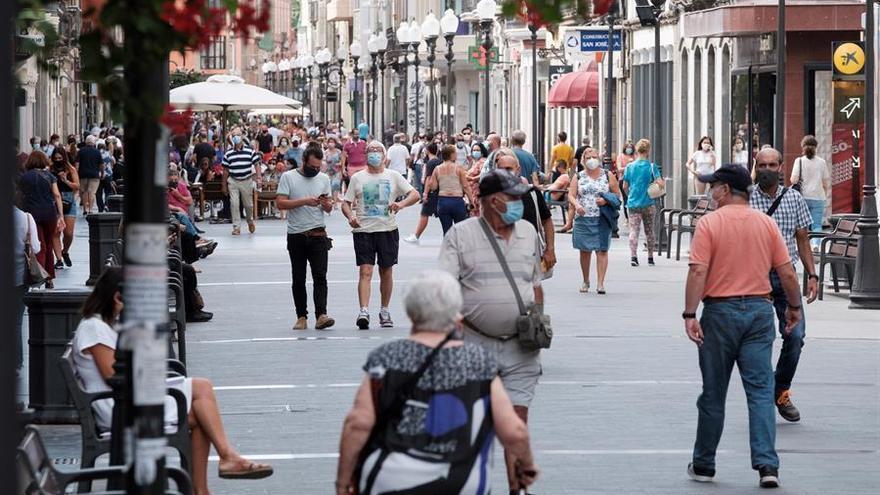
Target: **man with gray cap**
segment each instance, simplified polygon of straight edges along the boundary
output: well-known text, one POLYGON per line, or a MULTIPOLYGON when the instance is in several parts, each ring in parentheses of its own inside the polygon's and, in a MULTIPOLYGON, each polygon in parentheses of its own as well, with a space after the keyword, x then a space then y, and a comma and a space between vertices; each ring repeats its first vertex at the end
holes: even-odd
POLYGON ((689 477, 700 482, 711 482, 715 474, 715 454, 723 429, 726 395, 733 366, 737 365, 747 397, 752 468, 759 472, 759 486, 767 488, 778 486, 779 459, 775 449, 774 379, 771 358, 775 332, 773 306, 770 297, 771 285, 767 275, 773 268, 777 272, 789 303, 785 315, 785 332, 789 334, 801 318, 798 281, 784 241, 772 219, 765 214, 749 207, 750 177, 746 169, 729 163, 713 173, 699 176, 700 181, 711 184, 712 199, 718 204, 718 209, 701 218, 696 227, 692 243, 683 317, 687 336, 698 345, 699 364, 703 380, 702 392, 698 399, 698 425, 692 461, 687 470, 689 477), (701 300, 704 306, 699 321, 696 313, 701 300))
MULTIPOLYGON (((523 350, 517 339, 516 323, 520 310, 508 279, 484 228, 488 226, 503 254, 523 303, 527 307, 534 302, 534 289, 544 277, 540 265, 542 253, 538 236, 532 224, 522 220, 523 204, 521 197, 529 192, 531 187, 506 170, 494 169, 485 174, 479 184, 480 215, 456 224, 446 233, 440 251, 440 266, 458 279, 461 286, 464 303, 462 308, 464 340, 481 344, 497 356, 502 381, 520 418, 527 423, 529 408, 541 373, 540 350, 523 350)), ((520 488, 513 459, 505 453, 511 493, 517 493, 520 488)))

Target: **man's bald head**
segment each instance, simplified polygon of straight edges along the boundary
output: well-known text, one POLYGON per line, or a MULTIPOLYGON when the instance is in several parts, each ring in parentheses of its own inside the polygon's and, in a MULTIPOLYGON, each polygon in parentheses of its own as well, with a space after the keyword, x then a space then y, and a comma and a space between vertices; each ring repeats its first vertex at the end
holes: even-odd
POLYGON ((501 140, 500 135, 492 133, 487 136, 487 140, 489 147, 490 152, 499 149, 501 146, 501 140))
POLYGON ((755 159, 755 163, 770 165, 771 164, 781 165, 783 160, 782 154, 777 150, 771 147, 767 147, 760 150, 756 155, 755 159))

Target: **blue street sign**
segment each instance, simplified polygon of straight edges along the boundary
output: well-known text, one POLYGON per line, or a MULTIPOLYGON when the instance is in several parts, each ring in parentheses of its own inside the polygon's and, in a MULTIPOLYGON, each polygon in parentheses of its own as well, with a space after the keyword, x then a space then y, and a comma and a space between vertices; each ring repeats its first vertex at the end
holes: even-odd
MULTIPOLYGON (((581 52, 606 52, 608 49, 608 30, 577 30, 578 36, 568 35, 566 42, 569 48, 577 49, 578 44, 581 52)), ((620 51, 622 47, 622 36, 620 30, 615 30, 613 37, 613 51, 620 51)))

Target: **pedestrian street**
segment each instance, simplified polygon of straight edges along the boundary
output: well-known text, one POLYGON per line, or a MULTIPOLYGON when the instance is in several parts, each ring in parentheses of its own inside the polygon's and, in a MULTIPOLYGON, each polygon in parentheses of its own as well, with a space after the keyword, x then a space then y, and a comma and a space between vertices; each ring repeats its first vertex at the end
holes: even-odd
MULTIPOLYGON (((543 373, 529 417, 531 440, 541 477, 530 491, 539 494, 743 494, 759 492, 749 461, 747 410, 738 374, 734 373, 728 395, 726 427, 719 449, 718 472, 712 487, 689 481, 685 470, 693 447, 697 412, 695 404, 701 385, 696 348, 685 336, 681 316, 687 262, 657 257, 657 266, 630 267, 624 229, 622 239, 613 239, 605 295, 581 294, 578 257, 567 234, 557 234, 557 264, 554 277, 545 282, 546 310, 553 318, 555 337, 552 347, 542 353, 543 373)), ((405 337, 409 330, 401 301, 409 279, 423 269, 434 268, 441 239, 440 224, 433 218, 419 246, 402 243, 391 308, 395 329, 380 329, 374 315, 370 331, 357 330, 356 270, 349 226, 337 210, 327 218, 328 233, 334 240, 328 269, 329 313, 338 322, 331 330, 292 331, 295 319, 290 290, 290 267, 285 245, 285 222, 261 220, 254 235, 229 236, 229 225, 198 224, 221 245, 211 257, 199 263, 199 288, 214 318, 211 322, 187 325, 189 373, 213 380, 226 430, 236 449, 251 460, 273 463, 275 475, 259 482, 218 480, 215 458, 209 463, 210 487, 215 495, 332 493, 341 427, 363 375, 361 368, 369 351, 387 340, 405 337)), ((806 306, 807 338, 792 391, 802 415, 801 423, 787 423, 777 416, 777 447, 781 457, 779 494, 870 494, 880 486, 880 387, 880 314, 847 310, 848 299, 827 293, 825 299, 806 306)), ((42 426, 51 456, 68 460, 79 456, 79 426, 42 426)), ((76 265, 59 273, 57 288, 81 285, 87 274, 86 226, 81 225, 72 255, 76 265)), ((506 483, 501 450, 497 449, 492 473, 494 493, 503 493, 506 483)), ((416 207, 399 214, 401 237, 413 231, 418 215, 416 207)), ((378 313, 378 276, 374 276, 372 313, 378 313)))

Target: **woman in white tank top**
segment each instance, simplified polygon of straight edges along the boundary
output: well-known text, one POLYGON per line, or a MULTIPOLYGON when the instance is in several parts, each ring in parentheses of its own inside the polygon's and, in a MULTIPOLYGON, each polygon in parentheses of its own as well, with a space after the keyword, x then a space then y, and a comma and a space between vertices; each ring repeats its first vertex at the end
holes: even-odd
POLYGON ((703 136, 698 143, 697 150, 688 161, 686 165, 688 169, 694 176, 695 194, 705 194, 707 184, 698 180, 696 176, 713 173, 716 168, 717 161, 712 140, 709 136, 703 136))

